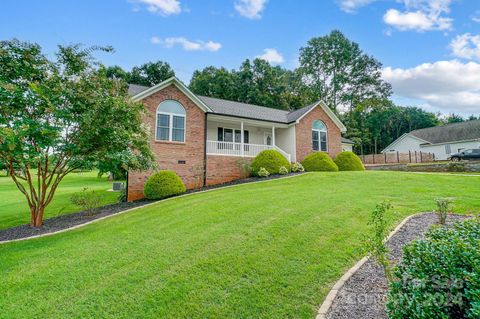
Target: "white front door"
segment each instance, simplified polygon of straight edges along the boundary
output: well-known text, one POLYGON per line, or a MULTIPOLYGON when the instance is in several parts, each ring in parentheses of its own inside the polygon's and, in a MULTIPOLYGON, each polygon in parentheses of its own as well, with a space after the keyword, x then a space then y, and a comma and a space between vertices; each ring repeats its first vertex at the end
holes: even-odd
POLYGON ((270 132, 265 132, 264 135, 264 144, 267 145, 272 145, 272 133, 270 132))

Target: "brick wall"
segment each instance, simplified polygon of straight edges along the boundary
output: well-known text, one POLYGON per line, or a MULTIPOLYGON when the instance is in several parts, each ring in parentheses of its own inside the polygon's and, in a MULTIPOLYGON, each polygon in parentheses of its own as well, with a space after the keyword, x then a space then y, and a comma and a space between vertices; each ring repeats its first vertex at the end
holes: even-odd
MULTIPOLYGON (((150 127, 150 145, 159 169, 166 170, 173 170, 180 176, 188 189, 190 189, 203 186, 204 153, 205 141, 205 113, 175 86, 171 85, 147 97, 143 101, 147 109, 148 115, 144 120, 150 127), (171 142, 163 142, 155 141, 155 116, 158 105, 163 101, 169 99, 175 100, 181 103, 186 110, 186 120, 185 143, 171 142), (185 161, 185 164, 179 164, 178 161, 185 161)), ((143 187, 146 180, 152 172, 138 172, 130 171, 128 178, 128 200, 130 201, 143 198, 143 187)))
POLYGON ((337 125, 332 120, 323 110, 320 105, 310 112, 296 125, 296 149, 297 161, 300 162, 304 159, 304 157, 313 151, 312 146, 312 124, 314 120, 320 120, 324 122, 327 128, 328 146, 328 152, 330 156, 334 157, 342 151, 341 138, 341 132, 337 125))
POLYGON ((245 158, 237 157, 223 156, 207 155, 207 177, 206 179, 207 185, 211 185, 220 184, 232 181, 240 178, 244 178, 248 176, 245 171, 242 167, 251 163, 252 158, 245 158))

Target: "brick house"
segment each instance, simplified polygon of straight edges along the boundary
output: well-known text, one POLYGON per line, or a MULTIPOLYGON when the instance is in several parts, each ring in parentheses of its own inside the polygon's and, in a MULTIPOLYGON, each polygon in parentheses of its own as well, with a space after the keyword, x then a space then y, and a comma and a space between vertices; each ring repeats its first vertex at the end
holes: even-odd
MULTIPOLYGON (((245 173, 245 165, 262 150, 276 149, 291 162, 299 162, 312 151, 326 151, 333 157, 350 146, 349 141, 342 138, 341 133, 346 131, 345 127, 330 109, 320 101, 294 111, 287 111, 196 95, 192 92, 177 78, 173 77, 151 88, 130 84, 129 93, 135 101, 142 101, 147 109, 146 123, 150 130, 150 143, 159 168, 174 171, 180 176, 188 189, 228 182, 242 177, 245 173)), ((143 185, 151 172, 129 171, 127 189, 129 201, 143 198, 143 185)))

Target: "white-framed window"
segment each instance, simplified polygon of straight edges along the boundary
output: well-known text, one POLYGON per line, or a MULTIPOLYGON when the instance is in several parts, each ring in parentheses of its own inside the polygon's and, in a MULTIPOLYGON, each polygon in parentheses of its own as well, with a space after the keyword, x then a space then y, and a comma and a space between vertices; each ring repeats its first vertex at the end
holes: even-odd
POLYGON ((156 117, 156 140, 162 141, 185 142, 185 134, 186 112, 184 107, 178 102, 174 100, 166 100, 161 102, 157 108, 156 117))
POLYGON ((325 124, 321 121, 319 120, 315 120, 312 124, 312 149, 315 151, 322 151, 327 152, 328 150, 328 139, 327 128, 325 124))

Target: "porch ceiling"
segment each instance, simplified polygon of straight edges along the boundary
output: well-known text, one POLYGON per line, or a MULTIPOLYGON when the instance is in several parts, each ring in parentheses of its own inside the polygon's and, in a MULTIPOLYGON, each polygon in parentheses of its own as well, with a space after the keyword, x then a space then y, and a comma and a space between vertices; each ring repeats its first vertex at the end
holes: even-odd
POLYGON ((277 128, 286 128, 292 125, 287 124, 284 124, 275 122, 261 121, 250 119, 241 118, 229 116, 220 115, 208 113, 207 118, 207 122, 210 121, 229 123, 240 124, 242 122, 246 125, 261 127, 270 128, 273 126, 277 128))

